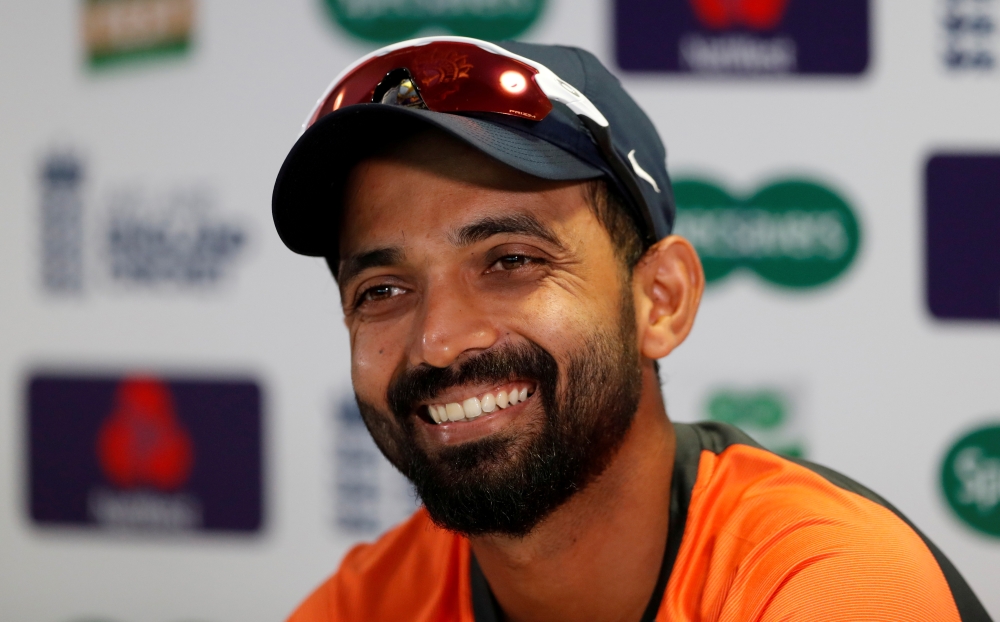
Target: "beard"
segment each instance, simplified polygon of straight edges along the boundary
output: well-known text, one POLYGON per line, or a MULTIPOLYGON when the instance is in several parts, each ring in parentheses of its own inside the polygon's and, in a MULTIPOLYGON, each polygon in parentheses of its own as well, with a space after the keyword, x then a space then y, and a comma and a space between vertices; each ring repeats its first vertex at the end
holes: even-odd
POLYGON ((534 342, 491 348, 453 367, 438 368, 424 364, 398 372, 386 392, 391 414, 357 397, 360 412, 378 447, 394 466, 410 480, 433 521, 441 527, 468 536, 491 534, 523 537, 562 504, 598 477, 606 468, 624 440, 638 408, 642 385, 631 288, 626 288, 618 325, 593 332, 569 357, 562 375, 554 356, 534 342), (416 441, 416 408, 450 387, 468 384, 499 384, 514 381, 535 381, 544 416, 515 431, 505 431, 429 454, 416 441))

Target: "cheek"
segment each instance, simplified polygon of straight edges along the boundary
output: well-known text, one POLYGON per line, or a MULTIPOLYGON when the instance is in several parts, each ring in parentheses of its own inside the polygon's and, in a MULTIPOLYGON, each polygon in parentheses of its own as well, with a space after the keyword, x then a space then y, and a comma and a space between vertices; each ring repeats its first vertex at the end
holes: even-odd
POLYGON ((352 333, 351 345, 352 363, 351 373, 355 392, 364 400, 377 404, 383 404, 387 390, 393 374, 402 356, 401 340, 393 338, 388 331, 368 330, 363 328, 352 333))
POLYGON ((612 307, 601 297, 581 297, 579 292, 568 292, 560 287, 542 289, 518 306, 517 311, 508 317, 514 330, 547 350, 561 362, 565 355, 578 349, 597 332, 606 330, 617 316, 617 306, 612 307))

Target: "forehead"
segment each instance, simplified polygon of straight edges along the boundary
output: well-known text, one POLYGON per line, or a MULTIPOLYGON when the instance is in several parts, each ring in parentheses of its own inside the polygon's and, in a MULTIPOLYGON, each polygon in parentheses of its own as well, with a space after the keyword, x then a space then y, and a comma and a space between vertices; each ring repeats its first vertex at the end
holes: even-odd
POLYGON ((349 173, 344 200, 344 215, 340 241, 341 259, 377 246, 415 247, 425 242, 438 242, 450 237, 453 243, 460 230, 488 217, 524 217, 560 229, 590 212, 583 190, 584 182, 556 182, 533 177, 495 161, 469 146, 436 132, 424 132, 399 143, 392 150, 362 161, 349 173))

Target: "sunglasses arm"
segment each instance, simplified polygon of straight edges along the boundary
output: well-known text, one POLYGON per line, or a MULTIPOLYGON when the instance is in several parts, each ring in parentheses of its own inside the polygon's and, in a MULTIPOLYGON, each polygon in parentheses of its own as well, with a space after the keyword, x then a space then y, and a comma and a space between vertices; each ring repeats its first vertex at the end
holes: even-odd
POLYGON ((538 72, 534 77, 536 83, 550 100, 557 101, 564 104, 573 112, 579 116, 586 117, 590 119, 599 126, 607 128, 610 124, 605 117, 589 99, 574 87, 560 78, 549 69, 536 63, 531 63, 538 72))

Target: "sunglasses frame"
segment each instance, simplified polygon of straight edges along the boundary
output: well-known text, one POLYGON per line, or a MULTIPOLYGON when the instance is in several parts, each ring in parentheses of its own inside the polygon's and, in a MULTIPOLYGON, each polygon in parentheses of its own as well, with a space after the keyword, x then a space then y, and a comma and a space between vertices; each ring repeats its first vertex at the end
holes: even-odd
POLYGON ((533 79, 541 90, 552 101, 557 101, 569 107, 575 114, 589 118, 602 127, 609 127, 608 121, 592 102, 574 87, 560 78, 548 68, 540 63, 513 53, 497 45, 473 38, 453 36, 436 36, 407 40, 378 49, 362 57, 342 71, 329 85, 310 112, 302 126, 303 132, 318 119, 318 115, 330 97, 347 77, 358 68, 372 60, 402 49, 422 46, 435 43, 462 43, 476 46, 488 52, 516 60, 532 68, 537 72, 533 79))
MULTIPOLYGON (((549 100, 562 103, 577 115, 592 136, 606 162, 623 188, 630 196, 648 244, 655 242, 657 238, 648 203, 639 187, 634 174, 613 146, 608 120, 586 96, 543 64, 516 54, 492 43, 468 37, 450 36, 435 36, 407 40, 378 49, 362 57, 340 72, 323 93, 303 123, 301 128, 302 134, 320 118, 320 114, 331 96, 355 70, 372 60, 402 49, 438 43, 457 43, 474 45, 488 52, 515 60, 535 70, 534 81, 549 100)), ((650 179, 651 187, 660 194, 660 188, 650 179)))

